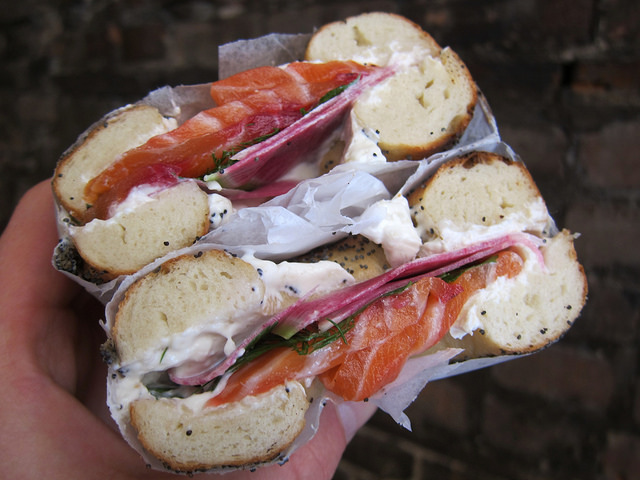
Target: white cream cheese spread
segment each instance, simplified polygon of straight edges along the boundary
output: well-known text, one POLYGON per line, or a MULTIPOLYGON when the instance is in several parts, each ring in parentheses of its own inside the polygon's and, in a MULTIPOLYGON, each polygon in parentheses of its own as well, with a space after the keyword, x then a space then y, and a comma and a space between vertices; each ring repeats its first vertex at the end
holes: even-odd
POLYGON ((346 146, 342 156, 341 163, 353 163, 357 162, 378 163, 383 163, 387 160, 378 145, 379 133, 366 126, 362 126, 354 112, 350 113, 349 120, 345 126, 343 137, 346 141, 346 146))
POLYGON ((454 338, 459 339, 469 334, 473 336, 473 332, 485 329, 483 321, 483 309, 480 305, 493 304, 500 304, 504 298, 510 298, 510 292, 522 285, 527 285, 529 278, 536 274, 539 274, 544 267, 540 264, 538 255, 528 248, 523 246, 517 249, 524 262, 522 270, 519 274, 511 278, 504 276, 499 277, 489 285, 473 294, 467 301, 455 322, 449 330, 450 335, 454 338))
MULTIPOLYGON (((437 226, 440 237, 425 242, 421 248, 419 256, 426 256, 433 254, 460 249, 490 238, 494 238, 511 233, 527 232, 541 237, 544 231, 549 227, 550 218, 544 202, 541 198, 529 204, 524 215, 517 213, 509 215, 496 224, 487 226, 474 224, 455 224, 447 219, 441 220, 437 226)), ((427 233, 418 226, 416 230, 423 238, 427 233)))
POLYGON ((388 200, 380 200, 367 209, 359 220, 360 228, 358 232, 383 247, 387 259, 392 267, 404 264, 414 259, 419 251, 422 244, 420 237, 413 225, 407 200, 404 196, 399 194, 388 200))
POLYGON ((310 294, 321 294, 330 292, 351 284, 355 283, 354 277, 336 263, 331 261, 321 261, 313 263, 283 262, 277 263, 267 260, 258 259, 252 255, 246 255, 241 258, 255 267, 259 273, 265 286, 265 303, 270 304, 269 300, 280 301, 284 293, 298 297, 303 297, 310 294))
POLYGON ((214 229, 222 225, 227 217, 234 212, 234 208, 232 202, 227 198, 219 194, 213 193, 208 195, 209 211, 209 216, 210 230, 214 229))

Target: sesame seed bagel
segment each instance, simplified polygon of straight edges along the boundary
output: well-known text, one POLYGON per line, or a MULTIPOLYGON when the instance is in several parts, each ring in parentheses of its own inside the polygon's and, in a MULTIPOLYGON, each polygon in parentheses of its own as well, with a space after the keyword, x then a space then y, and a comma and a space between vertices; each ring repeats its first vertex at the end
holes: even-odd
POLYGON ((471 120, 477 99, 476 87, 466 67, 451 48, 444 48, 438 57, 424 57, 418 64, 396 74, 383 84, 364 95, 354 105, 354 114, 360 123, 379 132, 379 140, 378 144, 388 160, 411 159, 422 159, 445 149, 454 143, 464 131, 471 120))
MULTIPOLYGON (((226 358, 244 335, 258 329, 269 316, 264 276, 269 275, 246 261, 220 250, 212 249, 179 255, 139 278, 126 290, 116 309, 110 329, 110 339, 103 345, 102 353, 110 368, 108 403, 112 414, 124 436, 142 453, 147 452, 165 468, 173 471, 188 472, 236 467, 246 468, 280 459, 305 426, 305 414, 309 406, 306 388, 298 381, 288 381, 266 392, 246 397, 239 401, 213 407, 206 406, 206 401, 213 397, 212 388, 190 383, 180 386, 181 393, 170 397, 163 396, 163 389, 172 374, 180 376, 200 375, 226 358)), ((350 277, 336 265, 328 262, 331 271, 340 271, 343 278, 350 277)), ((283 295, 282 308, 297 297, 283 295)), ((320 265, 312 261, 304 266, 313 269, 320 265)))
POLYGON ((383 66, 388 64, 394 52, 410 52, 419 51, 423 55, 437 56, 441 52, 441 47, 431 36, 415 23, 402 16, 390 13, 380 12, 369 12, 324 25, 313 35, 308 44, 305 57, 310 60, 326 61, 352 59, 362 63, 367 63, 383 66))
MULTIPOLYGON (((369 280, 391 270, 389 259, 415 245, 403 259, 442 254, 437 260, 458 258, 459 251, 485 241, 504 248, 496 239, 517 238, 519 243, 509 248, 518 253, 523 267, 512 276, 492 278, 487 286, 471 294, 450 331, 430 352, 452 347, 464 349, 456 361, 537 351, 561 337, 580 313, 588 294, 585 274, 577 259, 573 243, 575 236, 565 230, 558 232, 532 177, 523 164, 490 152, 473 152, 445 163, 426 181, 392 207, 385 202, 378 212, 371 204, 348 226, 361 233, 279 262, 260 257, 259 249, 225 244, 235 255, 202 243, 125 282, 107 308, 106 329, 110 335, 102 350, 110 369, 108 401, 111 412, 125 438, 155 466, 182 473, 249 468, 278 460, 312 436, 316 410, 323 402, 310 403, 312 398, 339 400, 337 391, 321 381, 323 373, 297 364, 303 354, 318 366, 330 342, 341 342, 349 348, 371 348, 344 333, 336 318, 349 315, 349 325, 382 341, 375 346, 392 344, 368 323, 356 323, 367 316, 348 309, 376 302, 386 286, 369 280), (273 348, 297 359, 290 363, 265 364, 259 354, 273 348), (263 375, 275 378, 280 385, 265 387, 263 375), (299 345, 314 347, 311 354, 299 345), (276 316, 291 304, 295 308, 276 316), (412 241, 403 243, 407 231, 412 241)), ((472 118, 478 97, 476 86, 460 58, 449 48, 442 48, 417 25, 393 14, 372 13, 329 24, 314 34, 306 52, 308 61, 353 60, 398 67, 396 74, 357 100, 351 113, 356 125, 378 132, 378 145, 388 160, 421 159, 447 148, 460 137, 472 118)), ((155 200, 109 220, 68 228, 79 252, 94 269, 103 269, 106 276, 135 271, 159 256, 192 242, 199 235, 200 219, 208 220, 207 197, 194 182, 186 181, 153 196, 155 200), (150 238, 154 248, 138 265, 131 259, 129 270, 108 263, 115 257, 138 256, 126 248, 142 244, 150 238), (106 252, 108 259, 91 260, 106 252)), ((381 278, 392 287, 410 288, 418 275, 416 265, 438 268, 443 265, 429 259, 381 278)), ((416 325, 427 317, 391 303, 380 303, 385 322, 402 317, 416 325)), ((459 291, 436 280, 448 292, 437 306, 441 314, 459 291)), ((105 129, 98 132, 97 151, 110 133, 105 129)), ((330 370, 343 360, 335 356, 330 370)), ((331 231, 342 235, 347 228, 331 231)), ((79 203, 68 208, 83 209, 79 203)))
POLYGON ((165 398, 152 396, 155 372, 176 366, 209 365, 208 361, 218 361, 225 358, 225 351, 240 330, 257 326, 263 319, 262 310, 265 288, 257 270, 245 261, 219 250, 209 250, 178 256, 137 280, 127 291, 117 310, 111 331, 111 338, 103 347, 103 354, 111 365, 109 404, 113 416, 126 438, 131 430, 144 449, 170 471, 184 472, 253 465, 273 460, 290 445, 305 425, 304 416, 309 404, 305 390, 299 382, 290 382, 259 395, 218 407, 206 407, 205 403, 212 393, 193 393, 184 398, 165 398))
POLYGON ((449 347, 465 349, 456 359, 456 361, 503 355, 515 355, 531 353, 544 348, 560 339, 572 325, 586 301, 587 285, 584 270, 578 262, 573 243, 574 236, 565 229, 554 237, 547 239, 541 250, 546 268, 541 266, 535 258, 527 258, 524 270, 514 278, 502 278, 472 296, 466 303, 456 323, 450 331, 432 350, 438 350, 449 347))
POLYGON ((141 278, 128 289, 124 298, 119 305, 111 333, 116 346, 117 355, 120 364, 125 365, 141 361, 141 357, 155 357, 156 364, 174 335, 190 330, 202 329, 209 333, 207 337, 212 344, 211 349, 222 349, 226 342, 224 334, 229 333, 225 329, 233 327, 234 318, 244 315, 248 324, 253 314, 256 322, 261 319, 257 314, 261 312, 264 295, 264 286, 256 269, 247 263, 220 250, 210 250, 192 255, 184 255, 163 263, 159 268, 141 278))
POLYGON ((534 232, 540 235, 551 220, 543 199, 532 177, 524 164, 490 152, 476 151, 447 162, 420 187, 411 192, 408 197, 412 217, 423 242, 442 241, 449 231, 466 232, 473 228, 498 226, 510 222, 518 223, 513 228, 534 232))
POLYGON ((98 272, 102 272, 101 280, 108 280, 121 275, 133 274, 156 259, 172 251, 186 247, 192 244, 199 238, 207 233, 209 226, 209 207, 207 194, 192 181, 183 181, 171 187, 160 190, 147 198, 135 208, 126 210, 107 220, 96 219, 83 226, 69 226, 69 232, 78 252, 89 267, 98 272))
MULTIPOLYGON (((287 382, 263 394, 248 396, 221 406, 209 407, 206 402, 216 394, 200 383, 179 384, 180 393, 170 398, 156 393, 154 381, 167 375, 164 370, 201 373, 194 367, 218 365, 231 351, 227 340, 233 337, 231 326, 256 320, 252 328, 262 325, 264 309, 266 271, 261 275, 251 263, 216 249, 179 256, 132 284, 118 308, 112 330, 112 370, 110 407, 123 432, 133 431, 137 442, 167 469, 184 472, 224 468, 249 468, 281 457, 305 426, 304 416, 309 406, 307 387, 312 382, 287 382)), ((469 244, 492 237, 528 232, 541 249, 525 244, 513 246, 523 259, 523 268, 511 278, 501 277, 470 296, 449 333, 426 354, 451 347, 464 349, 455 362, 495 356, 525 354, 540 350, 560 338, 577 318, 585 302, 587 291, 585 274, 576 257, 572 234, 565 230, 557 233, 551 227, 552 220, 528 171, 522 164, 488 152, 476 152, 445 163, 428 181, 409 195, 415 227, 425 234, 422 255, 462 248, 461 239, 469 244)), ((382 247, 358 234, 283 263, 312 265, 328 261, 351 273, 358 282, 382 274, 389 269, 382 247)))

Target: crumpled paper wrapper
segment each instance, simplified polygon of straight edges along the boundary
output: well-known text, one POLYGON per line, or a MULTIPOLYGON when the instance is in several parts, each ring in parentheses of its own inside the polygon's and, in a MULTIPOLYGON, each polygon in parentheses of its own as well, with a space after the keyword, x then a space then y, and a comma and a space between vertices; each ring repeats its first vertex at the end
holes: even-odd
MULTIPOLYGON (((401 161, 389 163, 345 164, 320 177, 303 181, 292 190, 259 206, 243 208, 231 215, 223 225, 207 234, 195 245, 172 253, 152 263, 133 275, 121 277, 98 286, 64 271, 106 305, 105 330, 109 334, 120 301, 130 285, 168 259, 187 253, 210 249, 223 249, 240 256, 251 253, 260 258, 277 261, 292 257, 360 230, 364 227, 361 218, 368 207, 379 200, 392 198, 397 193, 405 194, 426 179, 443 163, 449 159, 474 150, 490 151, 518 160, 512 149, 501 140, 495 120, 484 97, 480 95, 472 121, 454 148, 419 161, 401 161)), ((461 351, 449 349, 411 359, 398 379, 369 400, 409 430, 411 422, 403 412, 429 381, 490 366, 515 357, 509 356, 450 363, 451 359, 461 351)), ((302 58, 310 35, 286 35, 272 34, 258 39, 237 41, 220 47, 220 78, 260 65, 276 65, 302 58)), ((212 105, 207 84, 191 86, 164 87, 150 93, 139 102, 155 106, 164 115, 176 118, 179 122, 212 105)), ((292 452, 313 437, 317 430, 321 411, 326 401, 341 402, 339 398, 315 385, 315 400, 307 413, 307 426, 291 448, 278 461, 285 461, 292 452)), ((164 469, 159 461, 144 451, 129 427, 121 425, 122 433, 152 467, 164 469)), ((58 222, 62 237, 68 237, 66 224, 58 222)))

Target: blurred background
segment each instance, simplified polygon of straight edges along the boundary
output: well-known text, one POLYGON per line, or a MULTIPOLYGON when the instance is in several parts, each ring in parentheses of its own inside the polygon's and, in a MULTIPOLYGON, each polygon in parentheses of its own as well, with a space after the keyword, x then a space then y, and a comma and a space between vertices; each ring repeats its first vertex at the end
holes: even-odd
POLYGON ((465 62, 491 104, 503 137, 521 155, 539 186, 557 223, 581 234, 576 246, 589 278, 590 298, 581 318, 561 342, 536 355, 494 367, 429 384, 408 411, 414 431, 404 431, 383 414, 377 414, 350 444, 335 479, 433 479, 468 480, 599 479, 616 480, 640 478, 640 385, 639 380, 640 248, 640 2, 629 0, 409 0, 402 1, 308 0, 199 1, 1 0, 0 23, 0 225, 3 229, 17 200, 29 186, 50 176, 58 157, 87 126, 112 109, 133 101, 159 86, 208 82, 216 79, 218 44, 273 32, 294 33, 309 32, 327 22, 374 9, 402 14, 421 25, 442 45, 451 46, 465 62))

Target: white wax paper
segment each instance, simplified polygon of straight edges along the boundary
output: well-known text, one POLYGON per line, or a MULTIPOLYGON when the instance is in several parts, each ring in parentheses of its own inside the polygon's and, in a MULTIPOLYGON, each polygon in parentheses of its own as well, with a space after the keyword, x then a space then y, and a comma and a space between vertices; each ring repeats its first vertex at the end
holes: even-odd
POLYGON ((222 79, 246 70, 262 66, 276 66, 302 59, 311 34, 281 34, 275 33, 254 39, 240 40, 220 46, 218 50, 219 56, 218 77, 222 79))

